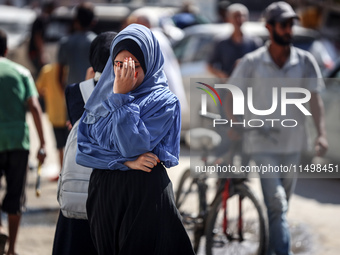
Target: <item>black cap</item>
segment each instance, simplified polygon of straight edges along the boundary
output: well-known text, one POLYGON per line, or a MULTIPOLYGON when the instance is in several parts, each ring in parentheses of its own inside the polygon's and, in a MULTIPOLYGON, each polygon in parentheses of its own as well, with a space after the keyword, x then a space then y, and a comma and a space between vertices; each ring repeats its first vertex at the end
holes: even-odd
POLYGON ((271 4, 265 9, 264 13, 264 17, 267 23, 276 22, 283 22, 287 20, 292 18, 295 19, 299 19, 298 15, 297 15, 293 9, 288 3, 281 1, 279 2, 275 2, 271 4))

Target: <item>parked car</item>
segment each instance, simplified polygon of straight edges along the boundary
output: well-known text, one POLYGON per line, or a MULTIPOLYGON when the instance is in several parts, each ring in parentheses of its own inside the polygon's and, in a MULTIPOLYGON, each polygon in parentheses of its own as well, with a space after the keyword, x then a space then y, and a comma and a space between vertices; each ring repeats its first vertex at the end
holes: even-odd
POLYGON ((31 67, 29 61, 27 57, 27 47, 30 34, 31 25, 34 21, 36 17, 36 13, 32 10, 28 9, 15 7, 11 6, 0 5, 0 28, 6 32, 7 36, 7 40, 8 52, 7 57, 12 60, 29 68, 31 67))

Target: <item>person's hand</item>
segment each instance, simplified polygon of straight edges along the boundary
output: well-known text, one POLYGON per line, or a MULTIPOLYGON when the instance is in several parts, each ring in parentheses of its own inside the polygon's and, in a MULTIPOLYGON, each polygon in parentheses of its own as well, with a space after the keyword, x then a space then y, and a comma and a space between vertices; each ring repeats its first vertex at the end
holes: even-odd
POLYGON ((117 65, 114 65, 115 77, 113 88, 113 92, 116 93, 125 94, 131 91, 135 88, 137 80, 138 72, 136 74, 135 69, 135 64, 134 60, 131 59, 133 58, 125 58, 124 62, 118 62, 117 65))
POLYGON ((39 161, 39 163, 43 164, 46 157, 46 151, 44 146, 41 146, 38 151, 37 156, 37 157, 39 161))
POLYGON ((327 151, 328 147, 328 142, 326 136, 319 136, 316 138, 315 145, 315 150, 316 156, 322 157, 323 156, 324 156, 327 151))
POLYGON ((127 166, 130 168, 136 170, 141 170, 147 172, 151 172, 151 169, 155 166, 160 162, 159 158, 154 154, 150 152, 148 152, 139 156, 136 160, 132 161, 128 161, 123 164, 127 166))

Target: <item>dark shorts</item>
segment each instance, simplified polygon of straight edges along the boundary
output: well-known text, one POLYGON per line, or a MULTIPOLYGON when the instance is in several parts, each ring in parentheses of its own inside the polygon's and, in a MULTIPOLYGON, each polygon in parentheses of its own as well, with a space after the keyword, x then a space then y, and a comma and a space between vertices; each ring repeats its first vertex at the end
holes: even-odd
POLYGON ((175 206, 171 182, 164 167, 160 164, 153 168, 151 173, 134 170, 125 171, 113 170, 99 170, 95 169, 92 173, 90 180, 87 204, 87 212, 90 225, 90 230, 94 243, 99 255, 132 255, 136 254, 159 255, 193 255, 194 253, 188 236, 182 224, 179 213, 175 206))
POLYGON ((54 127, 53 129, 56 141, 56 143, 57 149, 61 149, 65 147, 67 139, 69 132, 69 131, 67 127, 54 127))
POLYGON ((0 178, 4 175, 6 179, 6 193, 1 206, 1 210, 7 213, 12 214, 21 214, 24 209, 26 200, 25 191, 27 172, 27 167, 29 151, 25 150, 16 150, 12 151, 0 152, 0 178))

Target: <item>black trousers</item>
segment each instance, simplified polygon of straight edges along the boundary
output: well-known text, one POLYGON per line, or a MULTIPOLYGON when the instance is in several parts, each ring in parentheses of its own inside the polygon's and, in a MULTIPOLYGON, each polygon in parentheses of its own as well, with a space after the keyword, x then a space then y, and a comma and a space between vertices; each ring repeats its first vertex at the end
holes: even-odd
POLYGON ((90 180, 87 204, 87 210, 90 227, 91 235, 99 255, 134 255, 138 254, 157 255, 190 255, 194 254, 189 238, 181 222, 179 213, 175 206, 172 185, 166 171, 162 165, 160 164, 153 168, 151 173, 135 170, 125 171, 113 170, 103 170, 95 169, 92 174, 90 180))

